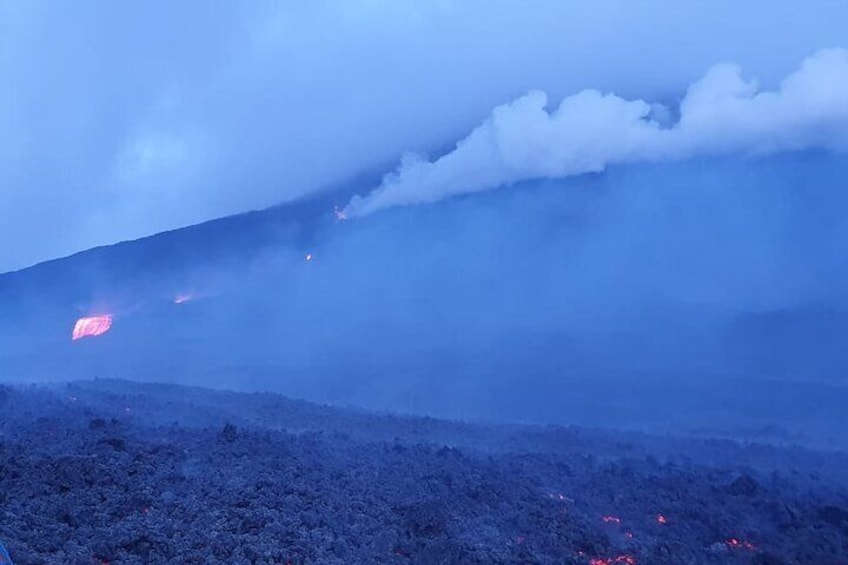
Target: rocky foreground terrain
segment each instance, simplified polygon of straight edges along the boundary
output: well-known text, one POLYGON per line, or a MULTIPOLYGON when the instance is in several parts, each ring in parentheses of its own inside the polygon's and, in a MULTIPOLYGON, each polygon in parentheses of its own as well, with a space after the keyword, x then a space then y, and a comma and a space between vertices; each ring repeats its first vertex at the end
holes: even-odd
POLYGON ((750 444, 699 437, 672 438, 575 428, 483 425, 376 414, 320 406, 269 394, 243 394, 182 387, 99 380, 43 387, 0 387, 0 538, 17 564, 214 563, 241 564, 457 563, 646 564, 730 563, 848 565, 848 454, 785 446, 750 444))

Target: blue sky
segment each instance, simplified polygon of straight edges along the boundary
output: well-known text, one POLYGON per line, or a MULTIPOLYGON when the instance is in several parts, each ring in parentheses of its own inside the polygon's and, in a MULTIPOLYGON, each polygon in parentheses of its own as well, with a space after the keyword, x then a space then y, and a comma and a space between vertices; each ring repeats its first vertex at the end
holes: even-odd
POLYGON ((844 21, 848 21, 848 4, 839 0, 804 2, 597 1, 580 3, 534 0, 524 2, 344 0, 317 2, 64 2, 0 0, 0 241, 0 272, 85 249, 297 198, 362 171, 390 171, 408 151, 424 153, 424 162, 435 158, 486 120, 494 108, 535 90, 546 91, 550 106, 587 87, 615 93, 624 99, 679 102, 688 87, 719 62, 735 62, 765 90, 773 90, 808 57, 823 48, 845 47, 844 21))

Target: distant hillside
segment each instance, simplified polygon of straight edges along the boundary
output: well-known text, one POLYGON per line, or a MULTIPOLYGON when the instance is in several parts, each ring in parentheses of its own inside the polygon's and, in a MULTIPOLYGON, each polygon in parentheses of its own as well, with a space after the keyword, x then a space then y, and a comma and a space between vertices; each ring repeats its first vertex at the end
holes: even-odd
POLYGON ((63 258, 47 261, 22 270, 0 274, 0 311, 7 314, 21 313, 33 308, 66 308, 78 303, 87 303, 101 296, 116 292, 125 297, 150 291, 165 281, 175 285, 190 285, 192 275, 207 266, 236 268, 247 264, 266 248, 276 245, 285 245, 296 249, 306 248, 320 225, 334 221, 333 208, 346 203, 357 187, 366 186, 364 179, 356 179, 344 187, 337 187, 312 197, 258 211, 254 211, 221 218, 139 239, 91 249, 63 258))

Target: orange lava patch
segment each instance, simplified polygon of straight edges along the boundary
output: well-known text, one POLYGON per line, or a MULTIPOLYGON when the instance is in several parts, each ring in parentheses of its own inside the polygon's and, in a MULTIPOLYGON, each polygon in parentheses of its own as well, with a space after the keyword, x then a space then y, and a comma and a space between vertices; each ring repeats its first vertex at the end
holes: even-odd
POLYGON ((93 337, 103 335, 111 329, 113 321, 112 315, 101 315, 81 318, 76 321, 72 334, 72 340, 78 340, 87 337, 93 337))

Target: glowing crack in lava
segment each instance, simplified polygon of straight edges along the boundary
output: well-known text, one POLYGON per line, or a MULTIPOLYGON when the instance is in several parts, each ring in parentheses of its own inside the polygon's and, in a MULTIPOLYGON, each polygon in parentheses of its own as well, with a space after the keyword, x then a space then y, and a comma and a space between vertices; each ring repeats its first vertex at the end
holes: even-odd
POLYGON ((113 321, 112 315, 101 315, 81 318, 76 321, 72 335, 72 340, 78 340, 87 337, 101 336, 111 329, 113 321))
POLYGON ((753 543, 746 541, 740 540, 735 538, 731 538, 725 542, 726 546, 731 549, 740 549, 752 551, 756 549, 756 547, 753 543))
POLYGON ((617 555, 619 556, 608 558, 595 558, 590 560, 590 565, 613 565, 617 564, 626 565, 637 565, 637 559, 630 555, 617 555))

